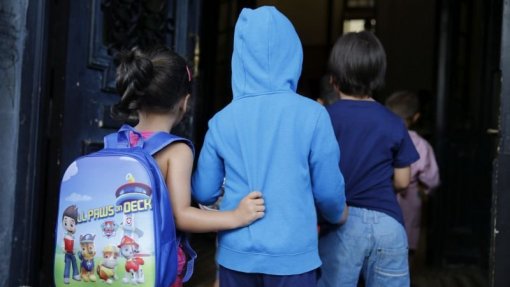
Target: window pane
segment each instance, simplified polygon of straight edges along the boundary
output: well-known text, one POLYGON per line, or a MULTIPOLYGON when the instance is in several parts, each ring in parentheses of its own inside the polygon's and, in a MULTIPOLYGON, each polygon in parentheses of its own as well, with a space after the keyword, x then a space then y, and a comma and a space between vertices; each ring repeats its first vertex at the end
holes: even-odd
POLYGON ((353 19, 351 20, 344 20, 343 27, 343 33, 356 32, 362 31, 365 30, 365 20, 363 19, 353 19))

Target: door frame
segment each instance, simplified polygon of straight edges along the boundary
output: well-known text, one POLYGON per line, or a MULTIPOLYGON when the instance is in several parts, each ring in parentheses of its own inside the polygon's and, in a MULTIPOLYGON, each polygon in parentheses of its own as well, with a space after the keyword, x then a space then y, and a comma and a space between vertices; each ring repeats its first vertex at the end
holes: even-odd
POLYGON ((510 286, 510 274, 507 269, 510 264, 510 228, 510 117, 510 52, 510 14, 510 1, 503 1, 503 15, 502 20, 500 65, 501 69, 501 83, 500 100, 499 123, 498 129, 499 133, 498 153, 494 162, 493 181, 493 196, 492 219, 490 261, 490 286, 510 286))
POLYGON ((39 269, 38 263, 40 259, 39 244, 42 230, 41 226, 42 222, 41 215, 43 207, 40 203, 43 198, 40 187, 44 180, 41 173, 46 157, 44 140, 47 123, 46 119, 48 103, 45 92, 48 78, 45 72, 47 49, 47 13, 48 1, 28 2, 26 21, 23 25, 26 29, 21 72, 21 86, 18 134, 15 199, 12 207, 13 219, 13 231, 10 244, 12 255, 6 259, 10 262, 7 278, 8 286, 34 285, 38 281, 39 269))

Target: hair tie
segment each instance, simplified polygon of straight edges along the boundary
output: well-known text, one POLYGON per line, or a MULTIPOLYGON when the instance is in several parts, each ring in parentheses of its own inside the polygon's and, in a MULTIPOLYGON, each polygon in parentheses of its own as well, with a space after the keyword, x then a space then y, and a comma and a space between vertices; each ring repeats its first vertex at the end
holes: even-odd
POLYGON ((186 69, 188 77, 188 81, 191 82, 192 78, 192 75, 188 66, 186 64, 186 69))

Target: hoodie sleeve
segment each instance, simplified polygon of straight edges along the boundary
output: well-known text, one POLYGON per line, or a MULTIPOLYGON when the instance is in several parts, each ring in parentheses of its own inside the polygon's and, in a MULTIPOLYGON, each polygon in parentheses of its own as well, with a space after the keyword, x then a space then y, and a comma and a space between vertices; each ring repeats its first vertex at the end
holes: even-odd
POLYGON ((203 146, 199 158, 197 166, 192 178, 192 194, 194 199, 199 203, 208 205, 214 203, 221 194, 221 186, 225 175, 223 159, 218 155, 212 129, 210 127, 206 134, 203 146))
POLYGON ((320 214, 328 221, 332 223, 338 223, 341 217, 345 204, 344 179, 339 167, 340 152, 338 143, 335 137, 331 122, 329 116, 323 107, 319 114, 311 144, 311 148, 309 160, 312 184, 312 189, 316 205, 320 214))

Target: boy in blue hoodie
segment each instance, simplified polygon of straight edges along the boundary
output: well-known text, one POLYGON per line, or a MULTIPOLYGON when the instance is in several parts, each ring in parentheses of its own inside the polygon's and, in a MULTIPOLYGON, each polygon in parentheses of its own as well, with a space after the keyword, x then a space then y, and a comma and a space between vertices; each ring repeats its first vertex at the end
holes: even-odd
POLYGON ((273 7, 262 7, 254 10, 243 9, 236 24, 232 62, 232 75, 233 101, 210 120, 209 127, 192 182, 194 199, 203 204, 212 204, 220 195, 220 188, 224 180, 224 195, 220 205, 221 210, 232 210, 244 196, 253 190, 262 191, 266 205, 266 216, 249 226, 220 233, 217 260, 220 266, 220 286, 316 286, 316 270, 321 264, 318 253, 317 222, 316 208, 323 218, 332 223, 340 223, 346 210, 343 178, 338 165, 340 153, 328 114, 321 105, 295 93, 302 66, 302 48, 299 38, 290 21, 273 7))

